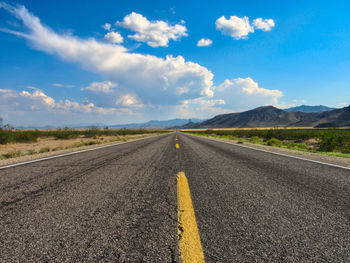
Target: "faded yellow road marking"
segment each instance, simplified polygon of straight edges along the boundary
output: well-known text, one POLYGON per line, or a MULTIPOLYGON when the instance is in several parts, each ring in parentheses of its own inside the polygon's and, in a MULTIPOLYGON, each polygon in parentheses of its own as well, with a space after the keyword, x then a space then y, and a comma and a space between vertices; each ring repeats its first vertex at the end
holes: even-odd
POLYGON ((177 149, 180 148, 179 144, 176 144, 176 147, 177 149))
POLYGON ((179 249, 183 263, 200 263, 205 262, 204 256, 202 248, 198 229, 195 216, 189 187, 187 179, 183 171, 177 174, 178 192, 178 227, 179 245, 179 249))

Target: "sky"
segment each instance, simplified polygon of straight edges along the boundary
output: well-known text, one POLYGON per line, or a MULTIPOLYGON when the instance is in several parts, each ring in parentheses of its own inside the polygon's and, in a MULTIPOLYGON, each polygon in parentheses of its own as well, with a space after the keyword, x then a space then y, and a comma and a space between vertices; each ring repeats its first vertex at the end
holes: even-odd
POLYGON ((210 118, 218 114, 248 110, 260 106, 269 105, 285 108, 303 104, 342 107, 349 105, 350 91, 350 3, 346 1, 181 1, 127 1, 111 0, 99 1, 77 0, 23 1, 0 1, 0 115, 5 122, 17 126, 73 125, 101 123, 107 125, 179 118, 210 118))

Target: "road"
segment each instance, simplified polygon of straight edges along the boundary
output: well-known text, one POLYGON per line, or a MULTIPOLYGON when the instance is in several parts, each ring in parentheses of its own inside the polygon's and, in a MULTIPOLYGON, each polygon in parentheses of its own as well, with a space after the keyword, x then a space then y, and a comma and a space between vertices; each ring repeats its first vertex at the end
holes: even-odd
POLYGON ((206 262, 350 262, 350 170, 325 165, 267 153, 179 133, 172 133, 87 152, 47 160, 0 170, 0 262, 180 262, 178 231, 177 175, 180 171, 187 177, 202 248, 206 262))

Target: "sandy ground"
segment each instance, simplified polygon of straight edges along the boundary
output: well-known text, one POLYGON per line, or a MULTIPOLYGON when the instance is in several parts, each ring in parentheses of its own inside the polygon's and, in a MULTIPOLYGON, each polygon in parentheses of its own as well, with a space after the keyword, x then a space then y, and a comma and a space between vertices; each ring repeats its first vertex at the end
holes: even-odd
MULTIPOLYGON (((249 142, 245 142, 242 144, 253 148, 262 149, 268 151, 284 154, 295 156, 307 159, 324 162, 337 165, 348 167, 350 168, 350 158, 341 157, 333 156, 328 155, 319 153, 307 152, 296 150, 283 148, 272 146, 263 145, 250 143, 249 142)), ((237 143, 237 141, 233 140, 226 139, 220 138, 221 139, 215 138, 210 138, 212 139, 230 142, 233 143, 237 143)))
POLYGON ((39 138, 37 142, 33 143, 23 143, 0 145, 0 157, 2 157, 0 160, 0 166, 41 158, 84 149, 95 148, 104 145, 113 144, 124 141, 129 140, 156 135, 158 134, 149 135, 151 134, 139 134, 137 135, 113 136, 102 136, 95 139, 91 138, 86 138, 82 136, 74 139, 62 140, 57 140, 53 138, 39 138), (1 155, 20 150, 22 156, 11 158, 5 158, 1 155), (97 144, 77 147, 77 144, 84 143, 84 142, 95 141, 99 143, 97 144), (40 152, 41 149, 49 147, 50 151, 41 153, 40 152))

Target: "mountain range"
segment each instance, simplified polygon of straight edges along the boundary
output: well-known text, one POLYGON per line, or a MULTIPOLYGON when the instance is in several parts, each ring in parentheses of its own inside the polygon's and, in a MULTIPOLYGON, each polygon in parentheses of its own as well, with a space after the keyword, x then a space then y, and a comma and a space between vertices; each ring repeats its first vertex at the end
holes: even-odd
MULTIPOLYGON (((102 123, 86 124, 80 123, 82 124, 69 125, 65 125, 71 128, 88 128, 94 126, 101 128, 108 126, 108 127, 113 128, 119 128, 138 129, 165 128, 185 125, 187 123, 191 122, 196 123, 204 121, 204 119, 195 119, 197 118, 189 119, 185 119, 175 118, 177 119, 165 120, 161 121, 155 120, 147 121, 149 122, 139 123, 120 124, 112 125, 107 125, 102 123)), ((16 126, 17 129, 52 129, 61 128, 65 126, 55 126, 49 125, 51 126, 16 126)))
POLYGON ((312 113, 297 111, 298 112, 284 110, 271 106, 265 106, 239 113, 231 113, 218 115, 211 119, 209 119, 200 123, 189 123, 181 128, 243 128, 266 127, 273 127, 277 126, 282 127, 346 127, 350 126, 350 106, 344 108, 321 112, 312 113))
POLYGON ((120 124, 116 125, 111 125, 108 127, 113 128, 166 128, 170 127, 181 126, 186 124, 190 122, 194 123, 198 123, 204 121, 203 119, 195 119, 197 118, 191 119, 185 119, 175 118, 177 119, 165 120, 163 121, 153 120, 143 123, 120 124))
POLYGON ((300 105, 300 106, 284 109, 285 111, 292 112, 296 112, 301 111, 299 112, 313 113, 317 113, 334 110, 337 108, 332 108, 322 105, 314 106, 304 105, 300 105))

